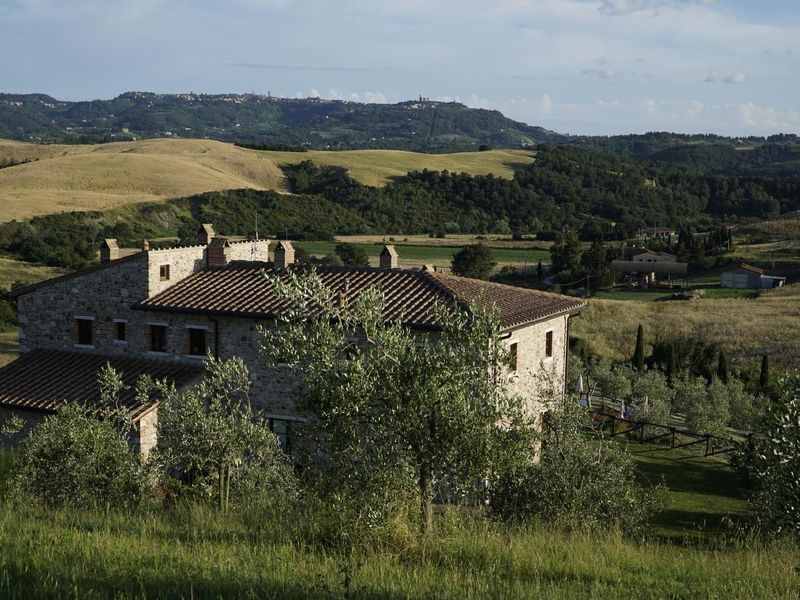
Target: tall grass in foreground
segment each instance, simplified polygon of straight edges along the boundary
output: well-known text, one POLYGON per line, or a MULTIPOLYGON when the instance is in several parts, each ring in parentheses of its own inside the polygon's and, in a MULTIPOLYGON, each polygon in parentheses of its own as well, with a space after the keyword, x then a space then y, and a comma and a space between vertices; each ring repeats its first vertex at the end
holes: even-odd
POLYGON ((370 536, 356 551, 343 552, 303 535, 303 531, 324 529, 312 516, 285 523, 226 515, 205 508, 147 509, 135 514, 44 510, 6 503, 0 507, 0 598, 186 598, 339 597, 362 598, 574 598, 796 598, 800 593, 800 552, 788 542, 770 544, 739 542, 709 550, 647 542, 632 543, 611 532, 604 535, 566 532, 544 526, 512 527, 478 519, 439 514, 436 535, 423 541, 399 527, 370 536))

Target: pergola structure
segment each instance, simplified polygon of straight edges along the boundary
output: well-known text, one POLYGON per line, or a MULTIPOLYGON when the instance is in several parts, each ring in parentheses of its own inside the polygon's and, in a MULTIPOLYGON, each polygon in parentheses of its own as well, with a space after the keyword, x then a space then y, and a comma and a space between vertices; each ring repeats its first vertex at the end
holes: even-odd
POLYGON ((652 262, 617 260, 613 260, 610 265, 611 272, 632 273, 636 273, 639 277, 639 283, 642 288, 655 287, 665 278, 670 281, 674 278, 683 280, 683 285, 687 285, 688 267, 688 263, 668 262, 652 262))

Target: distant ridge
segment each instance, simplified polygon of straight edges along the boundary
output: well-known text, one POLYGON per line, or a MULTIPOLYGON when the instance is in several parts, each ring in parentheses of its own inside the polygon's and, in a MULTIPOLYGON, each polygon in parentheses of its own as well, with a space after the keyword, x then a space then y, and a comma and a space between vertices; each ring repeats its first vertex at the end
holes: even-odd
POLYGON ((482 147, 519 148, 545 142, 559 141, 562 137, 557 133, 511 120, 498 111, 469 108, 457 102, 441 102, 422 99, 394 104, 371 104, 314 98, 294 99, 252 94, 158 94, 147 92, 126 92, 113 99, 71 102, 58 100, 44 94, 0 94, 0 138, 33 142, 84 143, 170 137, 204 138, 243 143, 267 143, 292 145, 312 149, 397 149, 427 152, 447 152, 477 150, 482 147))
POLYGON ((713 134, 685 134, 666 132, 605 136, 567 135, 507 118, 500 111, 471 108, 457 102, 443 102, 422 98, 391 104, 377 104, 315 98, 296 99, 254 94, 159 94, 148 92, 126 92, 110 100, 62 101, 45 94, 0 94, 0 138, 37 143, 88 144, 160 138, 182 138, 227 141, 267 150, 399 150, 429 153, 447 153, 497 149, 529 149, 543 145, 574 145, 630 160, 669 163, 709 175, 792 177, 800 174, 800 139, 795 134, 778 134, 767 137, 726 137, 713 134))

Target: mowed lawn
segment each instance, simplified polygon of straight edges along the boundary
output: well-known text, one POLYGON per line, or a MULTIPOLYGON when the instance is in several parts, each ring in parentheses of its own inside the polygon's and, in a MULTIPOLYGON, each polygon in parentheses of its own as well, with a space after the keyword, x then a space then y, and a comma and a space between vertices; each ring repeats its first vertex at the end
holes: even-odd
POLYGON ((728 454, 707 457, 703 456, 703 445, 672 450, 665 446, 653 443, 623 442, 636 461, 641 482, 647 485, 663 484, 667 489, 663 496, 663 505, 652 521, 654 533, 676 541, 691 539, 709 541, 732 531, 731 526, 747 524, 751 519, 742 477, 733 471, 727 461, 728 454))
MULTIPOLYGON (((436 266, 449 267, 453 256, 460 250, 462 246, 422 245, 408 245, 400 243, 393 243, 399 255, 399 265, 404 266, 419 266, 425 264, 432 264, 436 266)), ((549 262, 549 251, 541 248, 530 248, 505 247, 492 249, 493 256, 498 265, 535 266, 540 259, 545 263, 549 262)), ((306 251, 318 256, 322 256, 334 253, 336 242, 294 242, 295 247, 306 251)), ((369 255, 371 264, 377 265, 379 254, 383 248, 384 244, 374 243, 363 243, 358 245, 364 248, 369 255)))

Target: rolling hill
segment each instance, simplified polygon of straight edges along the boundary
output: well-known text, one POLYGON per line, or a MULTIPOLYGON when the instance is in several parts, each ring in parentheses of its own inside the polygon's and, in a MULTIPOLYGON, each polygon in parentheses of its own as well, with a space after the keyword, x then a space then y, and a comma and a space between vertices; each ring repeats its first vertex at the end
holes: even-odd
POLYGON ((348 168, 355 179, 369 185, 381 185, 412 170, 430 169, 513 177, 513 167, 531 163, 534 158, 527 152, 506 150, 436 155, 384 150, 329 152, 275 152, 244 149, 229 143, 208 140, 154 139, 132 142, 86 145, 49 145, 0 140, 0 163, 23 163, 0 169, 0 222, 23 219, 42 214, 79 210, 103 210, 131 203, 161 200, 219 190, 248 188, 286 192, 285 176, 278 165, 310 159, 323 164, 348 168))
POLYGON ((469 108, 460 103, 423 100, 392 104, 367 104, 345 101, 332 101, 316 98, 294 99, 248 94, 158 94, 147 92, 128 92, 109 100, 64 102, 43 94, 0 94, 0 137, 39 142, 108 141, 172 136, 252 143, 288 144, 314 149, 398 149, 429 152, 475 151, 483 144, 496 147, 517 148, 561 138, 559 134, 510 119, 498 111, 469 108))

